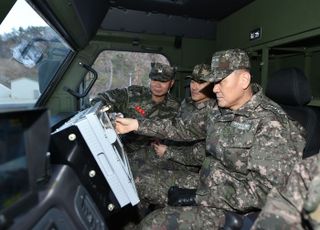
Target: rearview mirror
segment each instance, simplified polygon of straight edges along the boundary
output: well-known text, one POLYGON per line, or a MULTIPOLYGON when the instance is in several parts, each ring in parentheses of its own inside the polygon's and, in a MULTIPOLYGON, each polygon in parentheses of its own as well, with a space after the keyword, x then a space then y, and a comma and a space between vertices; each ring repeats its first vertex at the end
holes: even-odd
POLYGON ((46 45, 47 41, 43 39, 36 39, 29 42, 23 41, 15 47, 13 49, 13 57, 14 59, 28 68, 32 68, 37 65, 36 64, 40 62, 44 55, 44 52, 46 48, 46 45))

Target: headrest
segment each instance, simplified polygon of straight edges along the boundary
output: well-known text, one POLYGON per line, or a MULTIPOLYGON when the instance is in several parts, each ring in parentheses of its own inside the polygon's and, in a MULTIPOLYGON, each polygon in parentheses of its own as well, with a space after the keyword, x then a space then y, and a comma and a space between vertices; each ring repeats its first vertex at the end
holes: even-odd
POLYGON ((287 69, 282 69, 274 73, 268 81, 266 89, 266 95, 277 103, 285 105, 305 105, 309 103, 312 98, 309 83, 304 73, 301 69, 297 68, 285 68, 287 69))

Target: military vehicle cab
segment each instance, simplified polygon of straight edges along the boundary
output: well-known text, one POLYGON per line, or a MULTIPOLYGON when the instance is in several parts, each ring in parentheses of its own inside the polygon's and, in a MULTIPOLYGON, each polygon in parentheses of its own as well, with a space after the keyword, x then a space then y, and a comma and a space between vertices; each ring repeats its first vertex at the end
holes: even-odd
POLYGON ((47 0, 1 0, 0 5, 0 196, 0 229, 123 229, 127 221, 137 220, 132 211, 140 202, 122 141, 113 128, 113 121, 106 108, 99 103, 91 107, 90 101, 98 92, 135 85, 149 86, 148 76, 152 62, 162 62, 175 67, 175 86, 170 92, 181 100, 188 94, 188 82, 185 78, 196 64, 205 63, 210 64, 212 55, 215 51, 232 48, 242 48, 249 52, 252 63, 253 81, 262 85, 267 95, 278 103, 307 129, 307 142, 304 158, 319 152, 320 145, 319 127, 320 111, 320 26, 320 1, 312 0, 306 2, 295 0, 240 0, 236 1, 200 0, 47 0))

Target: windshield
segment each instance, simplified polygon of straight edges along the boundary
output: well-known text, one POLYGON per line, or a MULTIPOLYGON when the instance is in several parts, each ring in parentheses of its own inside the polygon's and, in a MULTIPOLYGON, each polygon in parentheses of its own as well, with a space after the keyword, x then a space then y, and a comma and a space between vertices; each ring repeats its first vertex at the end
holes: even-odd
POLYGON ((60 66, 68 55, 72 50, 65 42, 38 14, 25 0, 18 0, 0 25, 0 108, 33 106, 50 83, 60 66))

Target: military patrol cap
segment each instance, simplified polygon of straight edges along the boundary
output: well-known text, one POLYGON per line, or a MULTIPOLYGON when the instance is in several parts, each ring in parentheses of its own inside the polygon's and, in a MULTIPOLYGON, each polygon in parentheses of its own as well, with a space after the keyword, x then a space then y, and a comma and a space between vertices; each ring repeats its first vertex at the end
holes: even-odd
POLYGON ((250 69, 250 62, 248 54, 243 50, 239 49, 228 49, 230 50, 219 51, 215 53, 214 54, 212 58, 211 67, 211 73, 207 76, 202 78, 202 81, 203 80, 215 83, 221 81, 235 70, 242 69, 250 69))
POLYGON ((151 70, 149 74, 149 78, 152 80, 160 81, 164 82, 175 79, 174 78, 174 68, 173 68, 168 65, 155 62, 157 63, 151 63, 151 70))
POLYGON ((191 75, 186 76, 186 78, 189 78, 197 82, 200 82, 205 80, 200 79, 208 75, 209 73, 210 75, 210 65, 204 64, 199 64, 195 66, 191 75))

